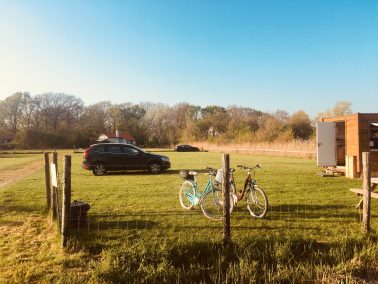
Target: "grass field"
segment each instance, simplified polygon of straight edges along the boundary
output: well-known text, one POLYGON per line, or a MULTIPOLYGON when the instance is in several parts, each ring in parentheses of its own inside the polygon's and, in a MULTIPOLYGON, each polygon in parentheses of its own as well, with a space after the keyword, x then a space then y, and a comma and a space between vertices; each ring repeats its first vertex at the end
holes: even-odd
POLYGON ((41 160, 43 160, 43 156, 40 154, 19 154, 15 155, 11 154, 0 154, 0 172, 13 170, 17 170, 34 161, 41 160))
MULTIPOLYGON (((254 165, 259 162, 262 168, 256 175, 260 185, 267 193, 270 205, 267 217, 261 220, 252 219, 241 202, 231 217, 231 232, 233 244, 227 247, 221 246, 222 224, 206 219, 198 209, 187 211, 181 208, 178 199, 178 190, 182 181, 178 174, 179 169, 190 169, 199 171, 198 182, 202 186, 206 183, 205 166, 221 167, 221 155, 217 153, 163 153, 170 157, 173 167, 162 175, 133 172, 109 174, 103 177, 96 177, 90 172, 81 169, 82 154, 72 154, 73 159, 72 170, 72 198, 90 203, 89 226, 73 229, 71 247, 67 254, 59 249, 59 238, 56 225, 48 220, 45 203, 44 172, 40 170, 20 181, 0 189, 0 278, 8 282, 80 282, 85 281, 109 283, 132 282, 223 282, 256 283, 267 282, 286 283, 309 281, 321 282, 370 280, 377 276, 378 247, 376 243, 377 215, 378 201, 373 199, 372 233, 370 238, 365 238, 361 232, 360 214, 354 207, 359 199, 347 189, 361 186, 361 181, 337 177, 326 178, 315 175, 319 170, 313 160, 231 154, 231 164, 234 168, 238 164, 254 165)), ((6 164, 21 165, 43 156, 0 156, 0 167, 6 171, 6 164), (14 157, 18 162, 11 162, 14 157)), ((238 169, 235 174, 239 186, 243 185, 244 171, 238 169)), ((58 161, 63 161, 61 153, 58 161)))

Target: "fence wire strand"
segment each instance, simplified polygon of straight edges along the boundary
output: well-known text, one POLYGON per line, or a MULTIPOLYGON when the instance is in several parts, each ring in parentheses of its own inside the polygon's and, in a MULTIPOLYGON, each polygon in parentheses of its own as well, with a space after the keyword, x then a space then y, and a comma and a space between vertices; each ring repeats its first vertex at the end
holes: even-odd
MULTIPOLYGON (((194 210, 186 210, 181 208, 178 197, 178 192, 183 180, 179 175, 180 169, 193 170, 198 171, 198 185, 201 190, 206 182, 206 167, 217 169, 221 167, 221 162, 174 163, 174 168, 164 172, 160 176, 168 179, 153 179, 151 175, 144 172, 135 171, 122 173, 118 172, 110 173, 110 177, 118 178, 111 192, 104 192, 102 196, 93 197, 90 192, 76 191, 73 186, 73 198, 89 202, 91 206, 86 221, 77 220, 76 225, 71 227, 72 231, 79 236, 93 235, 112 243, 116 237, 131 239, 136 238, 143 238, 146 233, 150 237, 172 237, 171 232, 183 236, 200 236, 208 233, 212 230, 221 234, 221 223, 207 220, 203 215, 198 207, 194 210), (141 185, 128 185, 128 178, 135 176, 147 177, 141 185), (149 194, 153 195, 156 203, 146 203, 149 194), (120 195, 118 199, 111 198, 112 194, 120 195)), ((240 238, 257 235, 260 231, 267 235, 297 235, 308 236, 318 239, 332 239, 333 236, 354 234, 360 225, 361 213, 353 206, 353 202, 357 203, 358 199, 351 194, 346 186, 344 195, 333 191, 326 178, 318 176, 320 185, 325 188, 317 188, 306 182, 306 175, 316 175, 316 167, 308 169, 302 167, 313 162, 304 160, 295 162, 272 161, 260 164, 262 168, 256 171, 256 177, 267 194, 269 202, 268 212, 266 218, 260 220, 252 218, 247 211, 244 199, 240 201, 231 216, 231 234, 240 238), (290 176, 297 188, 288 188, 285 182, 290 176), (274 171, 282 167, 293 167, 293 172, 287 171, 274 171)), ((62 183, 58 172, 57 200, 58 216, 58 223, 61 227, 62 197, 62 183)), ((238 169, 235 175, 237 186, 241 188, 245 177, 245 171, 238 169)), ((345 177, 334 177, 335 181, 345 177)), ((378 214, 374 210, 372 218, 378 214)), ((79 169, 75 167, 73 173, 79 169)), ((230 166, 236 167, 236 163, 230 166)))

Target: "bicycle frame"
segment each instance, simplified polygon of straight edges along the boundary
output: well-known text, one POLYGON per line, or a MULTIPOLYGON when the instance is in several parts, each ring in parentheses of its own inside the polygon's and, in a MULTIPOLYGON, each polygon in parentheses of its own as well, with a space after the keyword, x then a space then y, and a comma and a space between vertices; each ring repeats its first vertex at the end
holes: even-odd
POLYGON ((245 180, 243 190, 242 190, 239 195, 236 191, 237 191, 236 184, 233 173, 232 172, 230 176, 231 182, 234 186, 235 192, 233 193, 237 195, 237 199, 238 201, 242 200, 245 195, 245 194, 248 190, 249 193, 250 188, 254 186, 256 184, 256 180, 252 179, 251 174, 251 170, 248 170, 246 179, 245 180))
MULTIPOLYGON (((197 183, 196 179, 193 181, 189 181, 192 183, 194 190, 194 194, 188 193, 190 192, 185 193, 185 195, 192 204, 196 206, 200 204, 202 202, 202 198, 207 192, 212 191, 213 191, 213 184, 212 179, 210 174, 206 185, 205 186, 203 191, 201 192, 199 192, 197 183)), ((214 196, 214 191, 213 194, 214 196)))

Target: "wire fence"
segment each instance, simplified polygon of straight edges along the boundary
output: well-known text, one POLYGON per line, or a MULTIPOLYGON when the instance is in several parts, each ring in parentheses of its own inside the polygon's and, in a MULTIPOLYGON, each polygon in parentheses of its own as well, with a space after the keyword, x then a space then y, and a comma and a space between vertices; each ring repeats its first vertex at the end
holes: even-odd
MULTIPOLYGON (((180 169, 194 170, 198 172, 197 179, 199 190, 202 190, 208 179, 206 167, 219 168, 220 163, 214 161, 200 162, 191 163, 176 163, 174 168, 159 175, 151 175, 144 171, 110 172, 104 180, 98 176, 97 184, 85 186, 86 181, 81 177, 73 181, 73 200, 79 200, 76 209, 72 202, 69 223, 71 233, 79 239, 98 238, 105 243, 112 243, 117 239, 122 240, 132 238, 183 238, 189 236, 212 239, 222 232, 222 223, 205 218, 198 205, 192 210, 182 209, 179 200, 179 189, 183 181, 179 174, 180 169), (90 207, 80 201, 86 201, 90 207)), ((301 160, 294 162, 273 161, 264 163, 262 170, 257 170, 256 177, 259 184, 266 192, 269 202, 267 215, 262 219, 253 218, 247 210, 245 200, 239 201, 231 214, 231 235, 235 238, 246 238, 258 236, 296 236, 321 240, 327 240, 359 234, 361 230, 362 211, 355 208, 360 198, 349 192, 348 188, 359 185, 360 181, 348 180, 344 177, 318 177, 313 167, 308 168, 309 162, 301 160)), ((60 229, 62 225, 63 184, 64 178, 58 174, 58 182, 56 199, 57 209, 57 221, 60 229)), ((235 173, 237 190, 242 189, 246 173, 238 169, 235 173)), ((378 228, 377 217, 377 203, 373 200, 372 213, 372 226, 378 228)), ((73 168, 73 175, 77 175, 79 169, 73 168)))

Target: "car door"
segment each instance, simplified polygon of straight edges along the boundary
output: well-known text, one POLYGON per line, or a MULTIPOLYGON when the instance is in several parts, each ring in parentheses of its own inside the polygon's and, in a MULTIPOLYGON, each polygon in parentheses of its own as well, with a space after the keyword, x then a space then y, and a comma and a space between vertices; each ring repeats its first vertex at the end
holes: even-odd
POLYGON ((109 166, 108 166, 110 170, 119 170, 123 168, 123 153, 122 146, 120 145, 108 145, 108 149, 107 150, 109 153, 109 166))
POLYGON ((136 149, 130 146, 126 145, 124 145, 123 147, 122 145, 123 153, 123 159, 125 167, 124 169, 135 170, 144 169, 146 165, 146 163, 143 158, 142 153, 140 152, 136 149))

